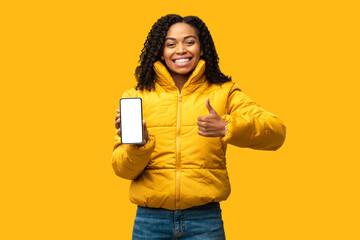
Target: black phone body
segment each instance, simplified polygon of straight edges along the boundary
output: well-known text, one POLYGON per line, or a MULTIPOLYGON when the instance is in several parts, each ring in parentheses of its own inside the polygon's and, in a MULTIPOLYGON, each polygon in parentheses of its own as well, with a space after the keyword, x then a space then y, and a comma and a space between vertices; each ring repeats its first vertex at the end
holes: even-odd
POLYGON ((120 124, 121 132, 121 144, 139 144, 143 142, 143 128, 142 124, 143 120, 142 113, 142 98, 121 98, 119 102, 120 108, 120 116, 121 120, 120 124))

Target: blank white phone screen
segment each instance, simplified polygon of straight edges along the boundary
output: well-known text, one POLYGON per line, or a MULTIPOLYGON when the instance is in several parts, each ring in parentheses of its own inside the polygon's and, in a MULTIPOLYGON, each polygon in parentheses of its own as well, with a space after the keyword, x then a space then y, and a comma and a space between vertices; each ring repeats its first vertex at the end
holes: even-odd
POLYGON ((130 144, 143 143, 142 115, 142 102, 141 98, 121 98, 120 101, 120 105, 121 127, 121 142, 125 144, 130 144))

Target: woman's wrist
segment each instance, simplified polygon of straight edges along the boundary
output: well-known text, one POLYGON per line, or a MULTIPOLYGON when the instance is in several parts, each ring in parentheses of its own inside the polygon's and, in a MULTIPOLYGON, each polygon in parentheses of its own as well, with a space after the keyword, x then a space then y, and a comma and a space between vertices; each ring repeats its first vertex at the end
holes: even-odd
POLYGON ((228 131, 227 127, 228 123, 227 124, 226 120, 224 120, 225 124, 225 132, 224 136, 226 136, 228 131))

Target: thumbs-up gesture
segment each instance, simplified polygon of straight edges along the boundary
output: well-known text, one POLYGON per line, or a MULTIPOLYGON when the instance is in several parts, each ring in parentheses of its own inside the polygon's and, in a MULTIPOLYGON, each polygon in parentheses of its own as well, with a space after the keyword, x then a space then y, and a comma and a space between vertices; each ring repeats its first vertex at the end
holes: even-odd
POLYGON ((223 120, 213 108, 210 104, 209 98, 208 97, 205 104, 210 114, 206 116, 202 116, 198 117, 198 123, 197 121, 198 129, 198 134, 205 137, 221 137, 225 136, 226 132, 226 124, 225 120, 223 120))

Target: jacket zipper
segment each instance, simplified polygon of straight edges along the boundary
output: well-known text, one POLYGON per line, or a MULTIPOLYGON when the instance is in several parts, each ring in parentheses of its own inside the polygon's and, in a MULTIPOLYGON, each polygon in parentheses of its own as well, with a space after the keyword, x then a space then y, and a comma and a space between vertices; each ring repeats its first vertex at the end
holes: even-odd
POLYGON ((178 105, 177 120, 176 139, 176 177, 175 182, 176 186, 175 205, 176 209, 180 209, 180 166, 181 168, 180 160, 181 156, 180 145, 181 122, 181 110, 182 96, 179 92, 178 99, 178 105))

